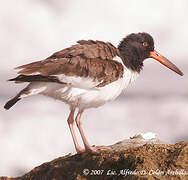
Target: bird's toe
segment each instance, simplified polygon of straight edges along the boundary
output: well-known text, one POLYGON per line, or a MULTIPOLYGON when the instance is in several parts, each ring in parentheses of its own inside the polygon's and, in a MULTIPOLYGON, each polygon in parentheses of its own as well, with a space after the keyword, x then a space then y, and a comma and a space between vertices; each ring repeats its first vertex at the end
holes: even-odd
POLYGON ((112 149, 110 147, 106 146, 94 146, 87 148, 86 151, 91 153, 94 154, 100 154, 102 150, 103 151, 109 151, 112 149))

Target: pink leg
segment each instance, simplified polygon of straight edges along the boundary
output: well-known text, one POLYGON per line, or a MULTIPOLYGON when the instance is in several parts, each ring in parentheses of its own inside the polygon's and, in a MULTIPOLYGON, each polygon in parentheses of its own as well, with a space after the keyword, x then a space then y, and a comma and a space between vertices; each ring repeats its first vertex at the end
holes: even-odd
POLYGON ((77 153, 81 153, 85 151, 85 150, 80 147, 78 143, 74 129, 74 115, 75 109, 71 109, 71 111, 67 120, 71 133, 75 147, 75 148, 77 152, 77 153))
POLYGON ((76 118, 76 123, 78 128, 83 141, 85 147, 85 151, 87 152, 91 152, 95 154, 98 154, 99 153, 98 150, 109 150, 110 148, 103 146, 92 146, 92 148, 89 144, 83 131, 82 125, 81 118, 83 111, 84 110, 80 110, 77 115, 76 118))

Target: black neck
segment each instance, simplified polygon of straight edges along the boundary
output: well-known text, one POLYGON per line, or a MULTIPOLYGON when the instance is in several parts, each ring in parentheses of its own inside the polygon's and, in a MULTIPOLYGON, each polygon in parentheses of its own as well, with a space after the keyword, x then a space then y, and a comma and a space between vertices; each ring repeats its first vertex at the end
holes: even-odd
POLYGON ((131 70, 136 72, 140 73, 141 69, 142 71, 143 65, 143 57, 142 57, 139 55, 143 53, 139 53, 139 49, 133 48, 133 47, 131 48, 125 41, 121 41, 118 47, 118 48, 120 52, 121 57, 125 66, 131 70))

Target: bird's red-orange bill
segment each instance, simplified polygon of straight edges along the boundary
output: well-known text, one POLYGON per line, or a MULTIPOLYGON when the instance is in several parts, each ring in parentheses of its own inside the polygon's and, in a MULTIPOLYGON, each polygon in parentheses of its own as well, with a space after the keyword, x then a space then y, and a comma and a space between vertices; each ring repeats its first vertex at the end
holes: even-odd
POLYGON ((180 69, 166 58, 158 53, 158 52, 154 50, 155 51, 151 51, 150 53, 150 57, 157 60, 158 61, 162 64, 178 74, 182 76, 183 76, 183 74, 180 69))

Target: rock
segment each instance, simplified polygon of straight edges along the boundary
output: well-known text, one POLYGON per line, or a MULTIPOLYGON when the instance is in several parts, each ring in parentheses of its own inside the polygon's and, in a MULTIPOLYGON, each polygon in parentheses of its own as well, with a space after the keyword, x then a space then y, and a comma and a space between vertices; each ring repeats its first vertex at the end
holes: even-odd
POLYGON ((142 133, 130 139, 125 140, 117 143, 111 146, 112 150, 110 151, 101 151, 101 154, 96 155, 88 153, 79 154, 73 155, 69 154, 66 156, 57 158, 50 162, 47 162, 35 168, 28 173, 21 177, 13 178, 1 177, 0 180, 117 180, 125 179, 130 180, 188 180, 188 143, 184 142, 180 142, 175 144, 167 144, 162 142, 158 139, 152 138, 144 139, 142 133))
POLYGON ((0 180, 16 180, 18 178, 10 178, 3 176, 4 177, 0 177, 0 180))

